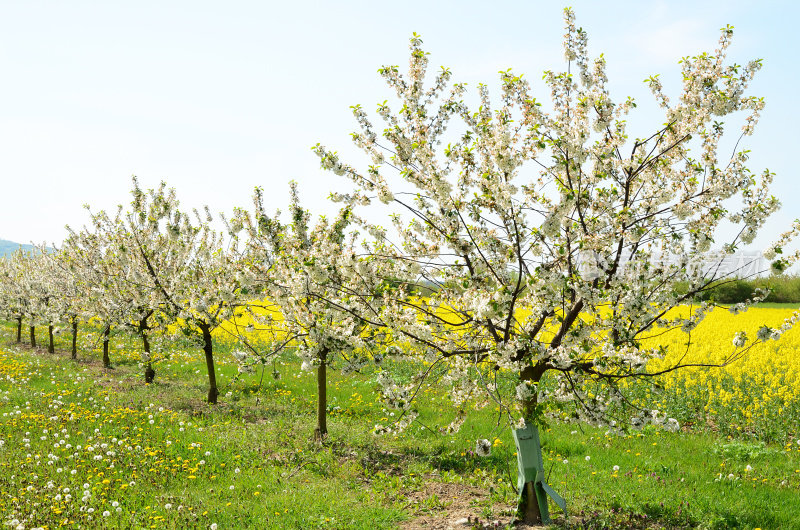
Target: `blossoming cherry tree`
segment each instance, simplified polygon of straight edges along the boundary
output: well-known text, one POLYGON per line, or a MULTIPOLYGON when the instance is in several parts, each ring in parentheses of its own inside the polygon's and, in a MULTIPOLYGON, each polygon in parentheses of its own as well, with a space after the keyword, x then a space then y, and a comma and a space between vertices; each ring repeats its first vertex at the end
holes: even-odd
MULTIPOLYGON (((500 73, 501 95, 493 102, 485 85, 477 87, 477 106, 470 104, 464 83, 451 83, 451 71, 442 69, 427 87, 428 56, 418 35, 410 39, 411 56, 407 76, 393 65, 379 71, 399 101, 394 109, 385 101, 376 108, 384 128, 377 130, 361 105, 352 108, 360 129, 351 136, 368 160, 363 170, 343 162, 336 153, 318 144, 315 149, 323 167, 351 180, 355 189, 335 197, 351 205, 366 220, 390 209, 391 230, 365 220, 361 224, 381 251, 375 257, 399 282, 392 299, 375 310, 384 325, 409 344, 404 354, 430 374, 430 365, 444 366, 455 404, 494 402, 510 420, 519 446, 521 507, 528 521, 548 520, 546 494, 557 497, 544 481, 537 427, 550 415, 583 420, 595 425, 621 424, 626 403, 622 382, 648 378, 689 365, 680 361, 659 371, 648 370, 648 360, 664 357, 665 350, 644 340, 655 333, 685 334, 689 345, 692 331, 715 304, 693 302, 716 282, 732 275, 718 267, 691 266, 701 259, 720 260, 752 241, 780 202, 768 192, 773 176, 768 170, 756 176, 747 166, 747 151, 738 142, 731 156, 719 147, 725 131, 734 130, 740 141, 752 134, 765 101, 746 92, 761 63, 757 60, 741 66, 726 61, 733 28, 723 28, 717 50, 681 60, 682 88, 671 100, 656 75, 647 80, 663 116, 653 128, 632 137, 626 119, 636 105, 632 99, 614 100, 609 92, 604 57, 589 57, 586 32, 575 26, 573 11, 566 9, 564 44, 566 71, 545 71, 544 84, 551 98, 548 107, 535 97, 528 79, 509 70, 500 73), (413 296, 409 286, 422 284, 431 287, 428 296, 413 296), (738 132, 727 125, 731 118, 741 121, 738 132), (382 204, 371 214, 363 211, 379 200, 382 204)), ((751 341, 738 334, 724 363, 738 358, 755 343, 775 336, 765 333, 751 341)), ((677 425, 658 411, 634 409, 632 422, 677 425)))

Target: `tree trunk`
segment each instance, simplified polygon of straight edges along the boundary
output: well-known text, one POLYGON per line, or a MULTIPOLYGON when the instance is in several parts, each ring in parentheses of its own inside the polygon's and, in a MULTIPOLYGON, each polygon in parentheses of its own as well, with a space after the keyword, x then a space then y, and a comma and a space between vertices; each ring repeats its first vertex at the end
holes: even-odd
POLYGON ((16 341, 17 343, 21 343, 22 323, 22 317, 17 317, 17 330, 16 341))
POLYGON ((144 351, 146 355, 145 370, 145 383, 150 385, 153 381, 156 373, 152 366, 150 344, 147 335, 148 326, 146 317, 139 322, 139 331, 142 341, 144 351))
POLYGON ((76 318, 73 318, 72 323, 72 334, 71 353, 72 359, 77 359, 77 342, 78 322, 76 318))
POLYGON ((542 524, 542 518, 534 483, 529 481, 525 486, 525 494, 523 514, 523 520, 528 524, 542 524))
POLYGON ((209 386, 207 400, 209 404, 216 404, 218 395, 213 354, 213 345, 210 330, 210 325, 203 323, 199 325, 202 332, 204 344, 203 348, 206 360, 209 382, 209 386))
POLYGON ((105 368, 110 368, 109 348, 110 326, 110 322, 105 328, 103 332, 103 364, 105 368))
POLYGON ((152 366, 152 362, 148 361, 145 366, 145 380, 146 384, 152 384, 154 380, 156 373, 152 366))
POLYGON ((545 475, 539 433, 536 424, 526 421, 526 426, 511 431, 515 442, 518 466, 517 489, 519 493, 518 504, 518 514, 526 524, 532 525, 551 524, 548 506, 548 494, 552 497, 559 507, 566 511, 566 502, 545 483, 545 475))
POLYGON ((317 369, 317 388, 318 392, 317 413, 317 427, 315 428, 314 435, 315 440, 322 441, 327 435, 327 353, 327 349, 323 349, 319 354, 320 363, 317 369))
POLYGON ((35 326, 31 325, 30 328, 30 340, 31 346, 32 348, 36 348, 35 326))
MULTIPOLYGON (((535 433, 536 444, 531 444, 531 438, 525 441, 517 440, 517 454, 519 474, 526 468, 530 471, 531 467, 542 467, 542 457, 536 422, 538 399, 538 384, 545 372, 544 366, 538 364, 527 367, 520 372, 520 381, 533 383, 530 395, 523 403, 523 416, 527 425, 531 425, 535 433)), ((547 506, 547 499, 541 485, 535 482, 536 476, 526 476, 527 481, 522 486, 520 490, 520 497, 519 512, 525 523, 531 525, 549 524, 550 522, 547 506), (544 506, 539 505, 543 502, 544 506)))
POLYGON ((48 339, 49 337, 48 352, 51 353, 55 353, 54 347, 54 343, 53 328, 52 324, 48 324, 48 339))

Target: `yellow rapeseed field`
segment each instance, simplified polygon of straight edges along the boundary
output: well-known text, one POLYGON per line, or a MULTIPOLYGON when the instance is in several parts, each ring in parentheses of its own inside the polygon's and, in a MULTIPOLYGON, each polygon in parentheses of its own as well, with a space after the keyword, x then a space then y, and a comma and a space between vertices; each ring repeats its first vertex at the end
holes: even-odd
MULTIPOLYGON (((782 427, 796 426, 800 421, 800 330, 795 328, 786 333, 777 341, 772 340, 756 345, 740 359, 722 368, 690 367, 666 374, 660 381, 665 392, 651 396, 666 408, 682 408, 689 415, 703 410, 702 420, 711 425, 775 436, 782 427)), ((664 366, 673 365, 680 360, 684 363, 719 363, 735 349, 731 341, 736 331, 745 331, 752 341, 763 324, 777 329, 795 310, 786 308, 753 308, 742 314, 734 315, 721 307, 712 311, 691 334, 691 346, 686 348, 688 335, 676 331, 651 340, 668 347, 669 353, 664 360, 651 361, 649 368, 654 370, 664 366)))
MULTIPOLYGON (((669 373, 657 379, 661 392, 643 388, 637 391, 639 404, 648 408, 658 408, 679 417, 683 423, 699 423, 728 432, 752 432, 769 438, 780 437, 791 426, 800 426, 800 330, 794 329, 784 334, 778 341, 769 340, 752 348, 740 359, 723 367, 689 367, 669 373)), ((756 307, 736 316, 723 307, 713 310, 691 334, 691 344, 686 348, 688 335, 678 330, 644 341, 643 346, 664 345, 669 353, 664 359, 651 361, 649 368, 652 372, 679 362, 689 364, 718 364, 735 350, 732 340, 736 332, 744 330, 753 341, 759 328, 766 325, 776 329, 797 309, 756 307)), ((258 342, 269 342, 276 338, 266 327, 260 326, 245 313, 237 319, 236 326, 227 323, 216 330, 215 337, 218 342, 235 342, 236 328, 258 342)), ((269 314, 278 322, 282 316, 270 303, 255 310, 262 314, 269 314)), ((672 311, 667 317, 687 316, 692 310, 689 306, 672 311)))
MULTIPOLYGON (((668 373, 658 379, 656 388, 629 385, 637 403, 644 408, 657 408, 679 419, 681 423, 709 427, 731 434, 745 432, 764 438, 777 439, 800 430, 800 329, 791 329, 777 341, 769 340, 750 349, 741 359, 721 368, 691 367, 668 373)), ((794 312, 793 308, 756 307, 735 316, 724 308, 714 309, 691 334, 691 346, 686 348, 688 335, 679 331, 670 332, 644 341, 644 347, 660 344, 667 347, 668 354, 664 359, 651 361, 648 368, 652 371, 678 363, 717 364, 734 351, 732 340, 736 332, 745 331, 750 340, 754 339, 759 328, 764 325, 777 328, 794 312)), ((236 319, 217 328, 214 333, 215 340, 221 348, 216 361, 222 365, 234 362, 228 351, 238 347, 236 337, 240 332, 255 344, 266 345, 279 338, 269 326, 260 325, 244 311, 236 319)), ((188 345, 170 347, 168 341, 156 349, 157 370, 172 371, 178 366, 202 360, 201 351, 188 345)), ((140 355, 138 343, 135 339, 115 342, 111 357, 136 362, 140 355)), ((24 367, 14 360, 0 355, 0 378, 14 379, 20 376, 24 367)), ((98 354, 101 346, 99 332, 91 327, 81 334, 80 341, 85 348, 98 354)), ((254 310, 279 322, 281 316, 270 303, 254 310)), ((686 307, 672 312, 671 317, 690 312, 692 308, 686 307)))

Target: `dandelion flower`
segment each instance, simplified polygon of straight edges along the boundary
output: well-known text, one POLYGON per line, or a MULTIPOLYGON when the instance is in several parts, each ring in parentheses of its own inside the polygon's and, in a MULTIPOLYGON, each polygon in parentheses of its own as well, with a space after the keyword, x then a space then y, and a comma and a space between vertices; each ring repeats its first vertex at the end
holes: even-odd
POLYGON ((488 439, 479 439, 476 443, 476 447, 475 451, 478 456, 485 457, 490 455, 492 444, 488 439))

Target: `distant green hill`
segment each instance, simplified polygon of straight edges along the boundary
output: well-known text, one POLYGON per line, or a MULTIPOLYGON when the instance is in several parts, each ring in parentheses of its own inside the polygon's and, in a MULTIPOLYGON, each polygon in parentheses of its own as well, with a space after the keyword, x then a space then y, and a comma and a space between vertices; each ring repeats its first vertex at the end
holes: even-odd
POLYGON ((6 256, 11 254, 15 251, 21 247, 26 250, 32 250, 34 247, 28 244, 22 244, 6 240, 0 239, 0 257, 6 256))

